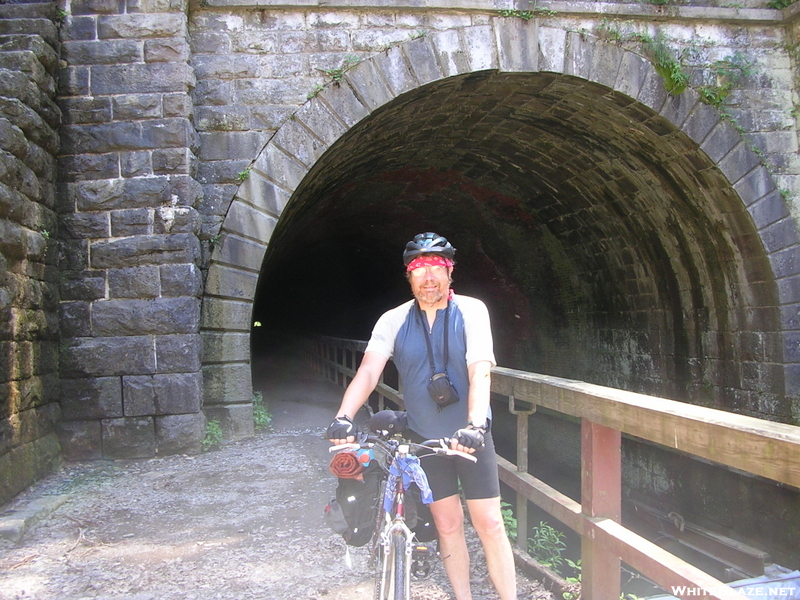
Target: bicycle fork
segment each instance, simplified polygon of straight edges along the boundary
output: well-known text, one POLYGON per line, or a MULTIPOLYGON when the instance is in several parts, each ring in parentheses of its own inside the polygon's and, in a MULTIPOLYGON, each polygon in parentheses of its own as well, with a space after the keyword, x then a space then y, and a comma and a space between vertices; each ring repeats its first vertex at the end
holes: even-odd
POLYGON ((387 520, 386 526, 381 533, 382 559, 382 567, 378 599, 383 600, 410 600, 410 580, 413 543, 413 533, 405 523, 404 489, 401 476, 393 482, 395 487, 394 494, 393 512, 394 517, 391 521, 387 520))
POLYGON ((381 542, 383 550, 382 554, 383 558, 380 598, 382 600, 410 600, 410 589, 411 561, 413 547, 412 540, 413 534, 402 520, 395 520, 383 533, 381 542))

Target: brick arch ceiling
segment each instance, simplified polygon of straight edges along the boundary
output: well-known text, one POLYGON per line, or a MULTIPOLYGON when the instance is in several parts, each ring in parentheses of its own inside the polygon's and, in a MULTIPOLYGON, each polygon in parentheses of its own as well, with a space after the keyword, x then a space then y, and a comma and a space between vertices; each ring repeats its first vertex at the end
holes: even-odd
MULTIPOLYGON (((688 380, 691 360, 708 353, 706 334, 777 328, 777 311, 755 311, 752 307, 778 306, 777 289, 771 282, 771 267, 746 206, 776 202, 774 185, 738 135, 690 91, 678 98, 669 96, 645 59, 595 40, 583 54, 569 44, 555 45, 555 52, 526 55, 532 40, 505 49, 502 32, 466 31, 454 42, 435 37, 410 43, 364 62, 305 106, 267 145, 232 205, 210 271, 236 269, 261 275, 257 295, 243 290, 243 301, 257 300, 252 317, 264 322, 264 337, 283 330, 364 338, 380 311, 408 296, 398 254, 412 234, 431 229, 447 235, 459 247, 456 290, 484 297, 494 313, 499 359, 504 365, 570 376, 569 358, 551 350, 568 330, 624 330, 662 337, 659 352, 673 355, 662 376, 688 380), (470 36, 495 44, 491 54, 471 52, 470 36)), ((530 29, 541 50, 557 36, 530 29)), ((250 330, 244 310, 233 328, 250 330)), ((599 381, 625 388, 625 381, 599 381)), ((681 390, 647 390, 669 395, 681 390)))

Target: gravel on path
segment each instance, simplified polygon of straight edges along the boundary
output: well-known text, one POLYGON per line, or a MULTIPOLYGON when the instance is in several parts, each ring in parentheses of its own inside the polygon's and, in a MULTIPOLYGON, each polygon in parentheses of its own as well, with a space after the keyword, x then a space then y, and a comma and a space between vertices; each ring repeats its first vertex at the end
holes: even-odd
MULTIPOLYGON (((198 456, 176 456, 134 461, 100 461, 67 463, 58 471, 33 486, 0 511, 7 520, 39 503, 48 506, 16 542, 0 538, 0 600, 283 600, 363 600, 372 599, 372 572, 366 548, 350 548, 351 568, 345 562, 345 543, 323 523, 323 509, 337 485, 329 470, 329 445, 321 436, 336 407, 318 400, 327 393, 306 384, 302 392, 274 389, 266 398, 274 418, 271 429, 198 456)), ((430 578, 414 583, 414 600, 445 600, 452 597, 441 564, 437 564, 430 578)), ((470 531, 475 600, 492 600, 497 597, 488 580, 480 545, 470 531)), ((550 600, 554 597, 538 583, 519 576, 519 599, 550 600)))

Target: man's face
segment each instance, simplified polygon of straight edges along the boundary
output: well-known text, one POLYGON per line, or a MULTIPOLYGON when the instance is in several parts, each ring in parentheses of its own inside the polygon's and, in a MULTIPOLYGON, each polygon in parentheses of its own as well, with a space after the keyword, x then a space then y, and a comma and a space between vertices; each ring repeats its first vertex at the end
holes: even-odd
POLYGON ((433 305, 440 302, 447 297, 450 284, 450 275, 451 269, 443 266, 436 265, 420 267, 408 272, 409 280, 414 297, 423 305, 433 305))

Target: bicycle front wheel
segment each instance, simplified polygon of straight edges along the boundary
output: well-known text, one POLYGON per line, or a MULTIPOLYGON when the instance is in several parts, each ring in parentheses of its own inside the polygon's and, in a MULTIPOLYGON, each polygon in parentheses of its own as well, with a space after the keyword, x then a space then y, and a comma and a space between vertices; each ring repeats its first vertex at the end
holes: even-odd
POLYGON ((394 583, 393 587, 394 593, 392 600, 410 600, 410 589, 409 585, 410 563, 409 558, 406 553, 406 536, 401 532, 396 532, 393 536, 392 543, 393 562, 394 564, 393 575, 394 583))
POLYGON ((410 600, 410 589, 409 585, 410 563, 406 554, 406 541, 405 536, 402 532, 398 531, 392 534, 388 544, 380 546, 378 570, 376 574, 376 583, 375 596, 376 600, 410 600))

